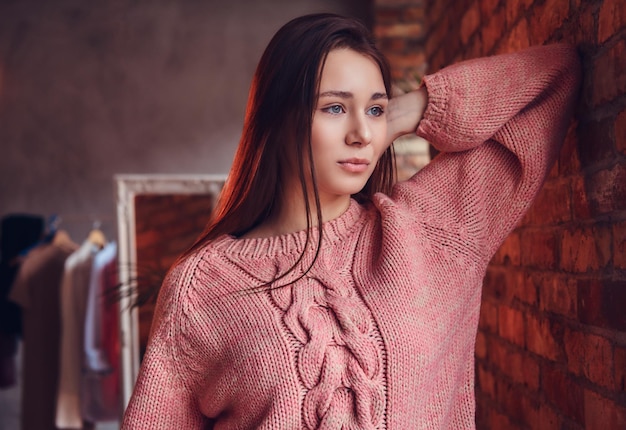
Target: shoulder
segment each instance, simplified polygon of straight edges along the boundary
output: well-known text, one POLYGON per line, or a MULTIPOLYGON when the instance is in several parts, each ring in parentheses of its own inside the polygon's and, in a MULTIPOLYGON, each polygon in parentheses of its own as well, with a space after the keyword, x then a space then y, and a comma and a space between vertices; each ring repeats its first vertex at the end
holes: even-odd
POLYGON ((205 270, 202 270, 206 264, 207 254, 211 254, 211 245, 207 245, 181 258, 173 264, 165 277, 159 295, 172 299, 188 296, 189 290, 193 289, 195 284, 205 278, 205 270))
POLYGON ((203 246, 180 259, 171 267, 164 280, 159 295, 159 301, 173 301, 181 304, 188 309, 197 305, 209 306, 225 293, 230 292, 237 286, 241 285, 241 272, 247 265, 234 249, 232 237, 223 236, 203 246), (241 261, 234 257, 240 257, 241 261))
POLYGON ((185 355, 189 354, 189 345, 196 343, 192 340, 197 338, 202 334, 195 332, 202 327, 209 325, 207 309, 215 304, 214 295, 211 295, 211 280, 206 277, 202 268, 203 263, 207 250, 203 248, 175 262, 166 275, 159 290, 151 328, 151 343, 167 345, 170 352, 173 356, 184 353, 185 355), (203 323, 198 325, 198 321, 203 323))

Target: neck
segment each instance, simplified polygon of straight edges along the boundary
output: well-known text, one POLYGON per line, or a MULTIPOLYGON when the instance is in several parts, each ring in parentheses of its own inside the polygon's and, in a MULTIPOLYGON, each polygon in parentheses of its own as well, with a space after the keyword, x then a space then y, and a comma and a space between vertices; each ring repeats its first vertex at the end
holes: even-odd
MULTIPOLYGON (((245 234, 244 238, 252 237, 259 238, 277 236, 301 231, 307 229, 307 215, 301 189, 299 187, 296 189, 286 190, 282 200, 279 212, 254 229, 245 234)), ((322 222, 326 222, 334 219, 342 215, 348 208, 350 204, 350 195, 334 196, 330 196, 320 195, 320 199, 322 222)), ((309 194, 309 203, 311 215, 311 227, 317 227, 318 221, 315 199, 312 190, 309 194)))
MULTIPOLYGON (((302 199, 292 199, 284 201, 280 212, 276 218, 276 224, 280 229, 284 229, 281 234, 290 233, 306 229, 307 225, 306 207, 302 199)), ((320 196, 322 222, 326 222, 334 219, 340 216, 348 209, 350 202, 350 195, 345 196, 339 196, 331 199, 320 196)), ((314 196, 311 196, 309 204, 311 215, 311 226, 315 227, 318 223, 318 216, 314 196)))

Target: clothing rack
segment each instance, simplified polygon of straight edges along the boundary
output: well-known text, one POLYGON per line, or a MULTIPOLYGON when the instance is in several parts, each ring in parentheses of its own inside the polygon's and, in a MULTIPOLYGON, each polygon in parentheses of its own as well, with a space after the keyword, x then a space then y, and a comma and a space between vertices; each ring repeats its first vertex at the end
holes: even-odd
POLYGON ((116 304, 103 300, 104 293, 117 284, 117 243, 108 240, 101 229, 102 221, 94 220, 88 233, 79 245, 65 229, 60 216, 53 214, 47 218, 40 240, 23 249, 20 254, 20 267, 8 297, 22 309, 24 329, 23 341, 29 345, 23 352, 22 405, 22 428, 91 428, 95 422, 117 421, 120 417, 118 308, 116 304), (42 355, 49 359, 41 360, 42 355))

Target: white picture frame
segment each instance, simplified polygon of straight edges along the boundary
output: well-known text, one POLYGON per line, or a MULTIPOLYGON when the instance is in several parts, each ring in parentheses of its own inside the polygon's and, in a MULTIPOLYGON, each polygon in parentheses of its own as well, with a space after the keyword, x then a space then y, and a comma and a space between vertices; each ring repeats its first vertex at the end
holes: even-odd
MULTIPOLYGON (((130 291, 136 291, 137 267, 137 252, 135 216, 135 197, 144 194, 156 195, 163 194, 176 194, 185 195, 194 194, 213 195, 215 202, 226 180, 226 175, 196 175, 120 174, 114 176, 117 212, 118 245, 119 243, 118 257, 119 283, 130 291)), ((139 326, 137 308, 131 306, 136 296, 132 294, 121 294, 119 303, 120 349, 121 407, 123 413, 131 397, 139 370, 140 363, 139 326)))

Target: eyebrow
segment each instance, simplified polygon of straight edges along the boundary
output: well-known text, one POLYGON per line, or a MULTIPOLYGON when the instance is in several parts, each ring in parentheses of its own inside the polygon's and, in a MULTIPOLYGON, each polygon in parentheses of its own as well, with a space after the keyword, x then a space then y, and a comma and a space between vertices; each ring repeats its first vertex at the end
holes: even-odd
MULTIPOLYGON (((319 98, 324 97, 336 97, 344 99, 349 99, 355 97, 351 92, 341 91, 327 91, 319 94, 319 98)), ((387 93, 381 93, 377 92, 372 95, 371 100, 387 99, 388 97, 387 93)))

